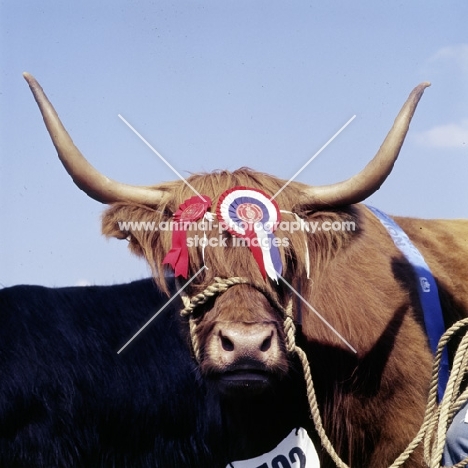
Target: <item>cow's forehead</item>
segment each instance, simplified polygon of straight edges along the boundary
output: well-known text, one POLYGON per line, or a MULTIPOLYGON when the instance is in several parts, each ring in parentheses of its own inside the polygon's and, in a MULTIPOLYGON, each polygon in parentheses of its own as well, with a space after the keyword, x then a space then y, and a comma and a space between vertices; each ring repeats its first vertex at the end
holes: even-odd
POLYGON ((293 204, 297 203, 302 189, 305 185, 295 182, 288 183, 286 180, 267 174, 255 171, 248 168, 241 168, 234 171, 215 171, 210 173, 194 174, 189 177, 184 181, 173 182, 168 184, 162 184, 157 186, 158 189, 162 189, 168 192, 167 203, 167 207, 172 210, 176 210, 180 204, 192 196, 200 194, 209 196, 213 202, 213 205, 216 205, 221 195, 227 190, 237 186, 244 186, 259 189, 272 196, 276 195, 276 198, 282 209, 290 209, 293 204))

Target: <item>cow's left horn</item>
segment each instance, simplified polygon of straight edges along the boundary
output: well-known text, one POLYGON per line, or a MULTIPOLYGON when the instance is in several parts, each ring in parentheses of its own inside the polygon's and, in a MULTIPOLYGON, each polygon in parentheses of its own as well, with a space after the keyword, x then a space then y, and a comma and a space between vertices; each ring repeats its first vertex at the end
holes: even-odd
POLYGON ((27 73, 23 73, 24 77, 28 83, 41 112, 46 126, 61 161, 77 186, 93 199, 106 204, 123 201, 154 205, 159 204, 165 192, 149 187, 133 186, 114 181, 100 173, 88 162, 75 145, 64 127, 51 103, 34 77, 27 73))
POLYGON ((430 86, 430 82, 423 82, 413 90, 397 116, 391 129, 377 153, 370 163, 359 173, 349 179, 339 183, 325 186, 310 187, 304 190, 299 205, 306 206, 341 206, 361 202, 378 190, 390 173, 397 158, 406 135, 417 105, 426 87, 430 86))

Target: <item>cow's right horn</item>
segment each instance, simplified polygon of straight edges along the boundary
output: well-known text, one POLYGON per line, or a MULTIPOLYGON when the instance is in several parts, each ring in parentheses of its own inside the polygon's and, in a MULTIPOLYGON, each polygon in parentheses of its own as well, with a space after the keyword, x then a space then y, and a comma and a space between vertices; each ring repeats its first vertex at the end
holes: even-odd
POLYGON ((377 191, 390 173, 397 158, 406 135, 417 105, 426 87, 430 86, 430 82, 423 82, 413 90, 397 116, 395 122, 376 155, 361 172, 342 182, 325 186, 313 186, 304 190, 302 199, 298 202, 298 206, 342 206, 361 202, 377 191))
POLYGON ((150 187, 127 185, 110 179, 99 172, 86 160, 74 143, 64 127, 51 103, 34 77, 28 73, 22 73, 28 83, 41 112, 46 126, 61 161, 77 186, 93 199, 106 204, 122 201, 153 205, 157 205, 161 202, 164 192, 150 187))

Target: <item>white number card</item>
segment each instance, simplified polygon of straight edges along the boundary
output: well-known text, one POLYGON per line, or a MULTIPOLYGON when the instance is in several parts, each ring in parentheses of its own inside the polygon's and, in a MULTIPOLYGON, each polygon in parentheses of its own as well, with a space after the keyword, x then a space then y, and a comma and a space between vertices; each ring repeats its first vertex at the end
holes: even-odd
POLYGON ((226 468, 319 468, 320 466, 317 452, 310 438, 305 429, 299 428, 294 430, 277 446, 271 451, 260 456, 248 460, 236 461, 228 464, 226 468))

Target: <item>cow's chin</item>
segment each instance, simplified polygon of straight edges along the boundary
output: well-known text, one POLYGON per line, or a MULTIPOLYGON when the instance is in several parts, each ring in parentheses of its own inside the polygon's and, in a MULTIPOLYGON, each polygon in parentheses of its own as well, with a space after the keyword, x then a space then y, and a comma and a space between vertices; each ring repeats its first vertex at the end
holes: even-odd
POLYGON ((259 395, 263 393, 272 387, 274 376, 271 374, 266 372, 254 370, 239 370, 237 371, 229 371, 218 375, 216 380, 220 391, 223 395, 230 397, 249 397, 259 395))
POLYGON ((260 395, 274 387, 280 377, 271 370, 261 365, 232 365, 222 369, 218 369, 214 372, 210 372, 210 377, 215 384, 222 395, 232 398, 246 398, 260 395))

